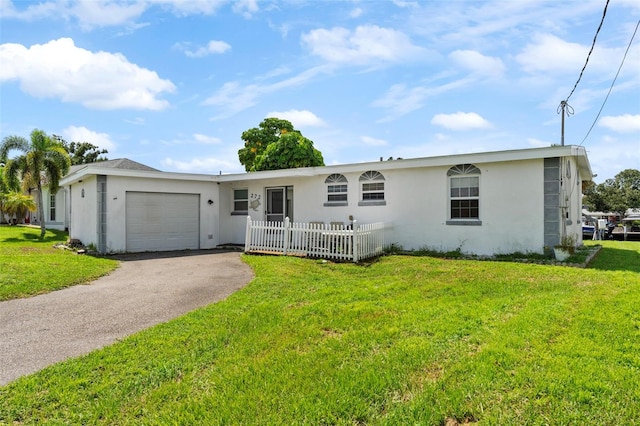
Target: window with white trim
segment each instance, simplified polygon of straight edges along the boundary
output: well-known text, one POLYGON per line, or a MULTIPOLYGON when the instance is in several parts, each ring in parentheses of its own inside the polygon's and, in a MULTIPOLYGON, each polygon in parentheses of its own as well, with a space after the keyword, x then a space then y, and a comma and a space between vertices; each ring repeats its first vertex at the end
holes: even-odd
POLYGON ((348 182, 345 176, 336 173, 329 175, 325 181, 327 188, 327 200, 324 205, 327 206, 344 206, 348 205, 348 200, 347 196, 348 188, 348 182))
POLYGON ((480 225, 480 211, 479 207, 480 195, 479 187, 480 181, 480 170, 475 166, 471 164, 461 164, 450 168, 447 173, 449 180, 449 200, 450 204, 448 224, 480 225))
POLYGON ((358 205, 384 205, 386 204, 384 192, 385 188, 385 178, 379 171, 367 171, 360 176, 359 180, 361 187, 361 200, 358 205))
POLYGON ((50 194, 50 221, 55 221, 56 219, 56 194, 50 194))
POLYGON ((233 189, 233 214, 247 214, 248 210, 248 189, 244 188, 240 189, 233 189))

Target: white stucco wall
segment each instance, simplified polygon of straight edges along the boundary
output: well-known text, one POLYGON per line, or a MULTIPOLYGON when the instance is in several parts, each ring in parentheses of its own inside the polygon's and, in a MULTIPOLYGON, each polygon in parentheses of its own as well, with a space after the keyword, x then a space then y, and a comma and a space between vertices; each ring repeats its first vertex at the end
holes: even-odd
POLYGON ((119 176, 107 176, 107 250, 111 252, 124 251, 126 246, 125 200, 126 202, 126 191, 192 194, 200 194, 200 249, 212 248, 219 244, 218 217, 216 202, 218 198, 218 188, 214 182, 165 179, 132 178, 119 176), (215 202, 211 206, 206 202, 210 199, 215 202))
MULTIPOLYGON (((66 213, 67 209, 66 204, 67 206, 66 188, 59 188, 55 196, 55 220, 51 220, 51 200, 50 196, 51 192, 47 186, 42 187, 42 201, 44 209, 44 224, 47 229, 56 229, 60 231, 64 230, 68 226, 68 222, 66 213)), ((41 219, 38 215, 38 208, 36 211, 28 213, 28 217, 31 222, 35 224, 39 224, 41 219)), ((38 190, 33 190, 31 194, 37 206, 38 200, 38 190)))
POLYGON ((96 194, 97 180, 95 176, 86 176, 82 181, 74 184, 67 188, 70 195, 70 209, 69 234, 70 238, 79 239, 83 244, 87 246, 91 244, 97 245, 97 215, 96 194))
MULTIPOLYGON (((66 188, 59 188, 55 196, 55 220, 52 220, 51 215, 51 205, 50 192, 48 187, 43 187, 43 199, 45 223, 45 227, 49 229, 63 230, 68 226, 66 210, 67 197, 66 196, 66 188)), ((34 198, 37 203, 37 191, 34 191, 34 198)), ((37 211, 31 215, 37 215, 37 211)))
MULTIPOLYGON (((218 188, 215 183, 207 181, 196 181, 172 179, 136 178, 121 176, 107 176, 107 252, 122 252, 126 250, 126 191, 167 193, 200 194, 200 210, 199 214, 200 232, 200 249, 213 248, 220 243, 219 233, 218 206, 218 188), (209 199, 215 202, 211 205, 207 204, 209 199)), ((97 199, 96 194, 97 180, 95 176, 91 176, 72 186, 71 196, 72 220, 70 228, 70 237, 80 239, 85 245, 98 244, 97 225, 97 199), (82 188, 85 188, 85 198, 81 197, 82 188)))
POLYGON ((348 179, 348 206, 324 206, 327 196, 325 180, 329 173, 317 176, 284 178, 265 180, 252 180, 221 184, 221 207, 220 213, 222 234, 224 241, 240 244, 244 243, 246 216, 231 216, 232 188, 247 188, 250 194, 260 194, 262 203, 258 211, 249 210, 249 215, 256 220, 264 220, 265 187, 290 186, 294 187, 294 221, 301 222, 322 221, 326 223, 337 221, 348 224, 350 215, 359 223, 385 222, 388 226, 386 237, 387 243, 396 243, 407 249, 427 248, 440 251, 446 251, 459 249, 464 252, 482 254, 525 252, 541 252, 543 247, 543 159, 477 164, 481 171, 480 184, 480 214, 481 226, 448 225, 449 205, 449 192, 447 172, 450 166, 422 168, 384 170, 386 205, 359 206, 361 196, 359 178, 362 172, 342 173, 348 179))

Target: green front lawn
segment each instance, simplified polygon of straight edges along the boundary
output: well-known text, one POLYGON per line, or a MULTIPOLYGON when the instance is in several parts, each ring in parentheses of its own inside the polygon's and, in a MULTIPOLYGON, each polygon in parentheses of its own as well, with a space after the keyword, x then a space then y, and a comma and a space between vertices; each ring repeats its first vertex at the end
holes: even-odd
POLYGON ((27 424, 265 424, 343 424, 435 425, 466 421, 492 425, 550 424, 634 424, 640 417, 640 243, 607 242, 590 269, 518 263, 439 259, 430 257, 390 256, 366 266, 326 263, 298 258, 245 256, 245 260, 257 273, 251 285, 222 301, 137 334, 107 348, 56 365, 0 388, 0 422, 27 424))
POLYGON ((118 263, 114 260, 77 255, 73 252, 54 248, 55 244, 66 242, 68 236, 66 232, 51 230, 47 230, 44 238, 40 240, 40 228, 25 226, 0 226, 0 301, 36 295, 87 282, 104 275, 116 268, 118 263))

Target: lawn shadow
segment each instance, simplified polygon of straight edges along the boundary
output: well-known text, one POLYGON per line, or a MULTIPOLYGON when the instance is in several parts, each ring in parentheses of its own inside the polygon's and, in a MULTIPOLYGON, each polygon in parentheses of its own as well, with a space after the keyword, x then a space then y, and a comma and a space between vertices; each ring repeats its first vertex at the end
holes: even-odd
POLYGON ((1 241, 8 243, 13 243, 36 242, 45 242, 43 243, 52 242, 57 242, 64 241, 64 239, 61 239, 59 235, 55 234, 46 234, 44 238, 40 238, 39 235, 27 233, 26 232, 22 234, 22 238, 14 237, 5 238, 1 241))
POLYGON ((182 250, 173 251, 151 252, 123 253, 100 255, 96 255, 97 257, 101 257, 113 259, 121 261, 130 261, 154 259, 162 259, 204 255, 214 253, 239 252, 238 250, 228 249, 221 249, 216 248, 212 249, 182 250))
POLYGON ((636 250, 608 247, 603 247, 594 260, 590 263, 589 268, 598 270, 619 271, 627 271, 640 273, 640 251, 636 250))
POLYGON ((24 239, 29 241, 40 242, 58 242, 66 240, 66 235, 61 237, 57 232, 52 234, 50 230, 47 230, 47 234, 45 234, 44 238, 40 238, 39 234, 37 235, 25 233, 23 235, 24 239))

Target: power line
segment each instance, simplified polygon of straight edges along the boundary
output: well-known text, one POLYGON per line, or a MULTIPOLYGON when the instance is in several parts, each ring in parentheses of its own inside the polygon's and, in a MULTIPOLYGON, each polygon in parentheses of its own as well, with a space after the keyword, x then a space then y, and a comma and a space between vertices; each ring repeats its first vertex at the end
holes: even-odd
POLYGON ((640 20, 639 20, 625 52, 623 58, 616 74, 612 82, 608 92, 602 104, 598 113, 591 126, 589 130, 582 141, 579 145, 582 145, 585 141, 594 127, 606 103, 620 72, 625 61, 629 50, 631 46, 637 32, 638 28, 640 25, 640 20))
POLYGON ((588 63, 590 56, 594 49, 597 37, 602 26, 606 15, 607 9, 610 0, 607 0, 604 9, 602 17, 593 39, 592 45, 589 51, 584 65, 574 86, 569 95, 564 101, 567 102, 574 92, 576 88, 582 77, 588 63))
POLYGON ((596 43, 597 37, 602 27, 606 14, 608 5, 610 0, 607 0, 604 8, 602 17, 599 25, 597 29, 590 49, 587 55, 585 63, 574 86, 570 93, 566 99, 561 101, 558 109, 558 113, 562 113, 561 136, 561 145, 564 146, 564 121, 565 113, 567 116, 573 114, 573 109, 568 103, 569 98, 571 97, 580 82, 596 43))

